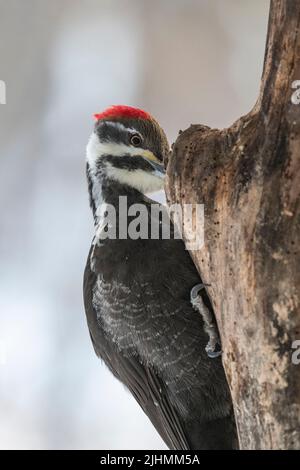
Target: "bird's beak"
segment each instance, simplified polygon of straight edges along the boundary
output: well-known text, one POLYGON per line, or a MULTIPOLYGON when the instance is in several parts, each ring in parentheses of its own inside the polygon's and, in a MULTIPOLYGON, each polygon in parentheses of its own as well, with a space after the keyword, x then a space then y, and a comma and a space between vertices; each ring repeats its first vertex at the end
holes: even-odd
POLYGON ((155 162, 146 158, 146 159, 150 164, 153 168, 154 172, 153 170, 154 175, 160 177, 160 178, 164 178, 165 176, 165 169, 162 163, 160 162, 155 162))
POLYGON ((163 179, 165 176, 165 169, 163 164, 153 153, 149 151, 145 151, 143 155, 143 158, 152 166, 153 170, 153 174, 158 177, 163 179))

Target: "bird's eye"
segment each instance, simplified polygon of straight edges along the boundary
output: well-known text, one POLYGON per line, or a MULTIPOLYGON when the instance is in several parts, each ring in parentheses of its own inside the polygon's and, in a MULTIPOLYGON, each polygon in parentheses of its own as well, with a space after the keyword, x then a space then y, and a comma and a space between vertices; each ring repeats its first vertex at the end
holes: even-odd
POLYGON ((141 137, 137 134, 135 134, 131 136, 130 141, 133 146, 137 147, 141 145, 142 141, 141 137))

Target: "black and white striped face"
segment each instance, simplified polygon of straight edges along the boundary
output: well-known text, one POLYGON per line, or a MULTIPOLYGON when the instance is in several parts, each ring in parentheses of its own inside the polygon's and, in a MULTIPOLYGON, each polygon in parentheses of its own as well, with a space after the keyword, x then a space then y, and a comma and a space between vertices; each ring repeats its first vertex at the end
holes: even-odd
POLYGON ((134 119, 109 119, 105 120, 100 120, 96 123, 94 132, 90 138, 87 147, 87 163, 89 172, 94 178, 107 178, 136 189, 144 194, 162 189, 165 172, 163 162, 169 151, 168 143, 164 132, 154 120, 134 119))

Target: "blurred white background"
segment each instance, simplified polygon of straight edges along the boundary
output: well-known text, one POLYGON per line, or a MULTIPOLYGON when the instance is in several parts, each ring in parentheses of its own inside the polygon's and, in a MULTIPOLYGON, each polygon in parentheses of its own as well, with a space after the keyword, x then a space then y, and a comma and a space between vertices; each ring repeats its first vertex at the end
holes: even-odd
POLYGON ((256 100, 262 68, 269 2, 265 0, 8 0, 0 0, 0 79, 5 81, 7 89, 7 105, 0 104, 0 205, 1 215, 0 254, 0 447, 6 449, 165 449, 164 444, 131 396, 110 374, 94 354, 87 329, 82 298, 82 275, 93 231, 85 180, 85 147, 93 125, 92 114, 111 104, 127 104, 144 108, 158 119, 173 142, 179 129, 186 128, 191 122, 224 128, 250 109, 256 100))

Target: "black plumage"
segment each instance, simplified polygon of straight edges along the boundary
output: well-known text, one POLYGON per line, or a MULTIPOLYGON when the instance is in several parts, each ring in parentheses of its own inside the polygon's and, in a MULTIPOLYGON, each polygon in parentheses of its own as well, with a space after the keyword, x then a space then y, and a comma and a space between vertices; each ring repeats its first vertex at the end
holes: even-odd
MULTIPOLYGON (((230 395, 220 358, 210 359, 204 351, 208 338, 203 328, 203 321, 199 313, 193 309, 190 300, 190 292, 193 286, 201 281, 192 261, 181 239, 163 239, 110 239, 100 240, 95 237, 89 253, 84 276, 84 301, 89 330, 96 354, 102 359, 112 372, 129 390, 147 415, 170 449, 229 449, 237 447, 236 432, 230 395)), ((139 203, 147 207, 147 221, 149 228, 153 220, 151 206, 154 202, 139 191, 106 175, 104 160, 97 162, 96 176, 101 183, 102 199, 115 207, 118 215, 118 196, 126 196, 128 205, 139 203)), ((88 163, 88 174, 91 202, 97 226, 96 205, 93 201, 93 181, 88 163)), ((106 159, 113 163, 115 157, 106 155, 106 159)), ((204 301, 209 304, 207 294, 203 291, 204 301)), ((130 225, 132 217, 127 217, 130 225)))

